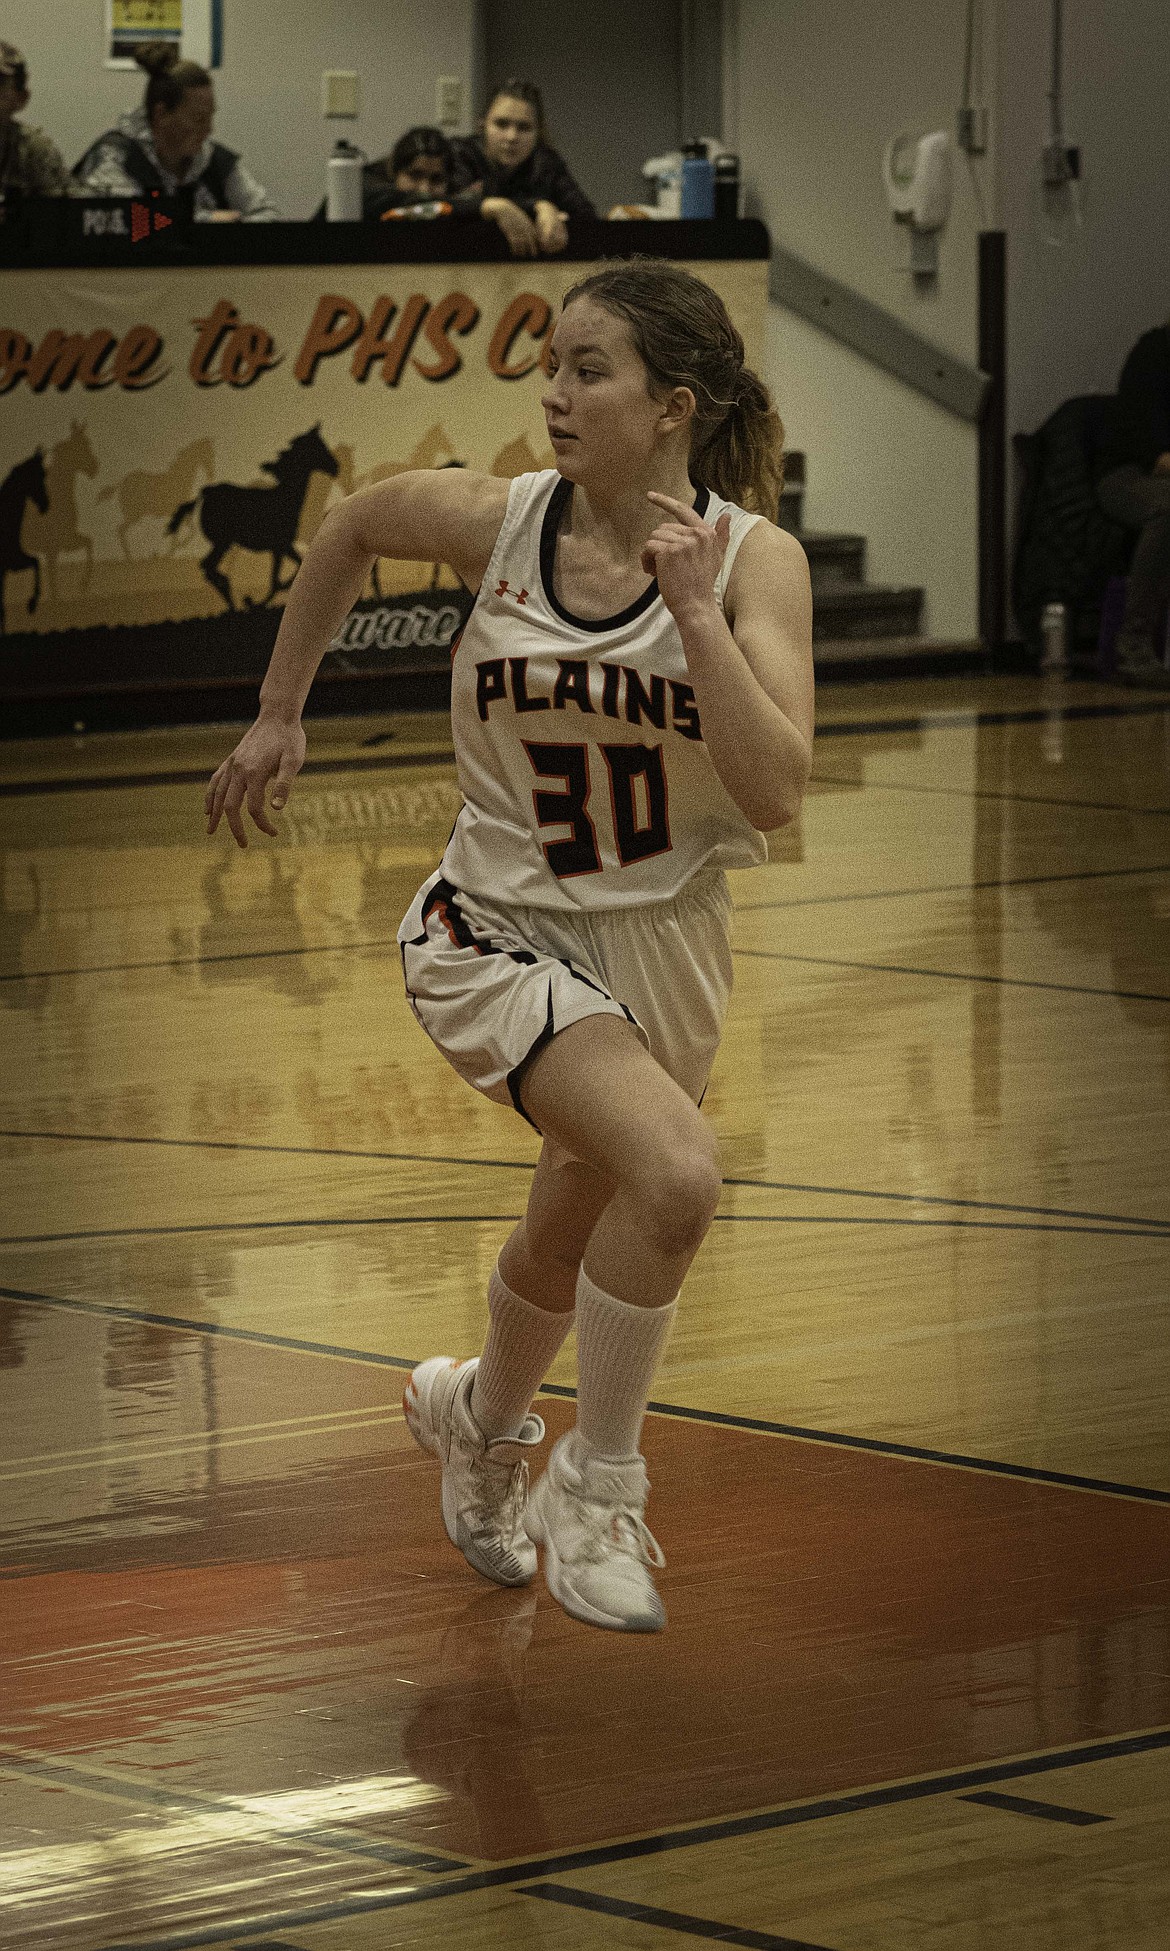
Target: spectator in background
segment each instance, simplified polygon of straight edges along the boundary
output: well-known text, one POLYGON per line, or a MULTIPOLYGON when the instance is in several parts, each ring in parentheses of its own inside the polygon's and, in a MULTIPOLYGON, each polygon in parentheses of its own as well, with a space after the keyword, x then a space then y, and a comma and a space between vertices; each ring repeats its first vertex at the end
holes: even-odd
POLYGON ((363 217, 379 218, 393 211, 408 211, 438 206, 432 214, 452 214, 454 207, 448 195, 455 163, 451 143, 438 128, 418 125, 403 133, 388 154, 369 163, 363 171, 363 217))
POLYGON ((74 175, 88 194, 127 198, 155 192, 177 199, 194 219, 264 221, 277 217, 275 203, 244 167, 237 153, 210 139, 215 107, 211 75, 194 62, 183 60, 173 45, 152 42, 137 49, 135 58, 150 76, 142 106, 121 118, 116 128, 101 135, 74 167, 74 175))
POLYGON ((1123 682, 1170 689, 1170 672, 1161 658, 1170 589, 1170 326, 1169 322, 1144 333, 1125 360, 1112 411, 1110 431, 1098 458, 1097 499, 1107 515, 1138 533, 1128 580, 1125 612, 1117 643, 1117 675, 1123 682))
POLYGON ((27 64, 19 50, 9 42, 0 40, 0 198, 9 191, 40 196, 60 197, 72 194, 75 187, 60 152, 50 138, 39 128, 26 127, 16 120, 30 101, 27 64))
POLYGON ((515 257, 561 253, 567 246, 567 218, 576 216, 596 217, 595 207, 574 180, 561 156, 548 145, 541 94, 535 83, 514 77, 504 81, 489 99, 477 136, 455 139, 456 174, 452 180, 460 211, 465 208, 499 224, 515 257))

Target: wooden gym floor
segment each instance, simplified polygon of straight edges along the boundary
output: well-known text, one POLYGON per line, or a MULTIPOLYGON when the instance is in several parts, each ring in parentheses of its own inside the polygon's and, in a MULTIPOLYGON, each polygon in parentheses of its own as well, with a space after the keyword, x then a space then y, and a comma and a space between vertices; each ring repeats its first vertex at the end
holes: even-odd
MULTIPOLYGON (((424 1354, 476 1350, 488 1269, 523 1199, 537 1141, 520 1119, 469 1094, 426 1043, 404 1004, 393 933, 414 888, 436 861, 458 803, 443 718, 318 724, 278 844, 203 837, 201 784, 234 735, 192 730, 13 745, 4 751, 0 1300, 0 1940, 14 1951, 222 1945, 257 1951, 380 1951, 389 1946, 657 1951, 693 1941, 833 1951, 1166 1951, 1170 1784, 1170 701, 1153 695, 1007 676, 824 689, 814 779, 800 824, 775 836, 769 865, 734 877, 737 992, 707 1106, 723 1145, 725 1199, 688 1284, 645 1434, 670 1627, 654 1639, 597 1634, 565 1618, 541 1586, 505 1593, 479 1582, 441 1535, 435 1468, 413 1449, 398 1408, 405 1369, 424 1354)), ((541 1405, 553 1434, 571 1413, 571 1344, 541 1405)))

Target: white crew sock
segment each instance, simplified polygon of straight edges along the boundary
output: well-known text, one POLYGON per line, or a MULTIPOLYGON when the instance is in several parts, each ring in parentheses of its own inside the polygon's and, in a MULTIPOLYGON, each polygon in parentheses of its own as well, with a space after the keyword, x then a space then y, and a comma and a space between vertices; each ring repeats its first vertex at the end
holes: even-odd
POLYGON ((473 1418, 485 1437, 516 1436, 520 1431, 535 1394, 574 1322, 574 1310, 555 1312, 538 1307, 513 1292, 502 1279, 497 1268, 493 1270, 488 1289, 490 1324, 484 1349, 476 1371, 470 1403, 473 1418))
POLYGON ((577 1435, 597 1457, 619 1461, 637 1454, 640 1431, 658 1361, 675 1316, 678 1301, 654 1308, 630 1304, 603 1291, 580 1269, 577 1286, 578 1384, 577 1435))

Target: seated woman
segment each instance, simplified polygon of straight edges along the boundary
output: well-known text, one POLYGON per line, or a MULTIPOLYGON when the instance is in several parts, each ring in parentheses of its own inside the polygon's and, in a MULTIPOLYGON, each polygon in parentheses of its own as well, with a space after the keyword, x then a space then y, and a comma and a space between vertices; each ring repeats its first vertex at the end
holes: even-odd
POLYGON ((197 220, 272 221, 278 214, 272 199, 244 167, 237 153, 210 139, 215 107, 211 75, 196 63, 182 59, 174 46, 153 42, 138 48, 134 57, 150 76, 141 108, 121 117, 116 128, 101 135, 74 167, 74 175, 88 194, 126 198, 156 192, 175 199, 197 220))
POLYGON ((72 193, 75 188, 59 150, 43 130, 16 121, 30 101, 27 65, 21 52, 13 44, 0 39, 0 204, 9 191, 34 196, 64 197, 72 193))
POLYGON ((1125 610, 1117 645, 1117 677, 1124 683, 1170 690, 1170 672, 1162 658, 1163 633, 1170 594, 1170 322, 1146 332, 1129 353, 1124 365, 1112 411, 1109 437, 1098 457, 1096 491, 1099 504, 1112 519, 1138 532, 1129 575, 1125 610))
POLYGON ((363 171, 363 215, 366 219, 423 211, 436 215, 452 214, 454 207, 449 192, 454 165, 452 145, 438 128, 422 125, 406 130, 388 154, 367 164, 363 171))
POLYGON ((477 136, 454 139, 456 171, 453 181, 457 214, 469 210, 497 223, 504 233, 514 256, 532 256, 563 251, 567 244, 567 218, 575 216, 596 217, 595 207, 573 178, 560 155, 548 145, 541 94, 535 83, 514 77, 504 81, 489 99, 477 136))

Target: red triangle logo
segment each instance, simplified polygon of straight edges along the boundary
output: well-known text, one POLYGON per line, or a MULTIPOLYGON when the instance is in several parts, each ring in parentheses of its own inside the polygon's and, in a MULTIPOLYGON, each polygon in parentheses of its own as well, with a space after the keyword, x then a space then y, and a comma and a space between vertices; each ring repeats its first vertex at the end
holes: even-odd
POLYGON ((171 226, 173 221, 170 217, 157 210, 153 214, 153 227, 156 232, 163 229, 171 226))

